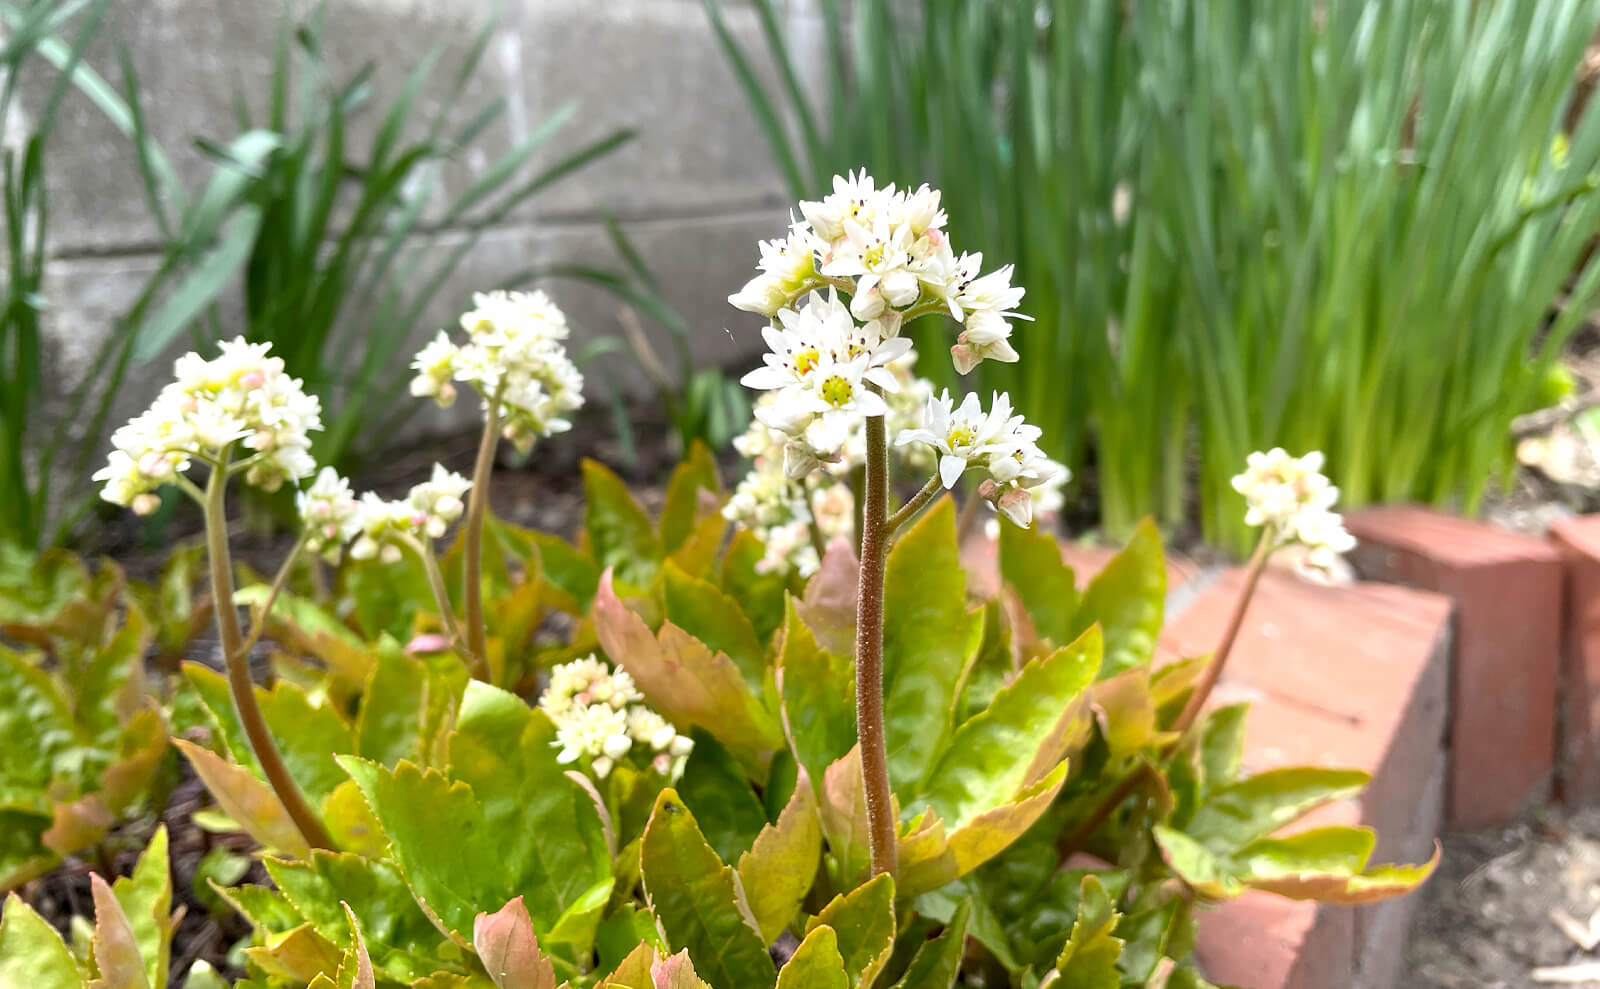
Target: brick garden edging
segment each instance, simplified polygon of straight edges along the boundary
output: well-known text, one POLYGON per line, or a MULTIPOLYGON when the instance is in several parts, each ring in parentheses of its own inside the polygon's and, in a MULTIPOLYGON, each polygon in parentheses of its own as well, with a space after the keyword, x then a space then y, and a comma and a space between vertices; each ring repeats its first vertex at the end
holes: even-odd
MULTIPOLYGON (((1316 586, 1275 568, 1265 574, 1215 698, 1253 702, 1246 724, 1247 769, 1306 763, 1362 768, 1374 778, 1360 800, 1324 809, 1297 829, 1317 824, 1360 823, 1376 828, 1380 838, 1375 860, 1416 862, 1427 858, 1439 833, 1500 825, 1552 794, 1571 802, 1600 800, 1600 514, 1561 520, 1542 539, 1422 508, 1394 506, 1351 513, 1346 522, 1361 543, 1350 558, 1363 580, 1347 586, 1316 586)), ((1417 895, 1353 909, 1250 894, 1203 915, 1197 957, 1212 980, 1263 989, 1388 989, 1396 985, 1417 895)), ((1207 570, 1181 558, 1169 561, 1168 615, 1158 651, 1171 659, 1213 649, 1238 592, 1241 570, 1207 570)), ((975 539, 962 553, 975 586, 996 581, 993 543, 975 539)), ((1101 569, 1115 551, 1068 544, 1062 552, 1083 582, 1101 569)))

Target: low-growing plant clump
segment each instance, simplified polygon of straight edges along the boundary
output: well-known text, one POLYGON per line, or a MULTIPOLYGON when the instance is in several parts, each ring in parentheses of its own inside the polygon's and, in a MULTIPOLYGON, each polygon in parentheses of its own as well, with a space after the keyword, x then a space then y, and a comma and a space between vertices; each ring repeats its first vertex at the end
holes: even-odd
MULTIPOLYGON (((585 521, 574 542, 492 519, 487 496, 501 439, 525 451, 562 430, 584 395, 560 310, 543 294, 491 293, 417 355, 412 393, 449 404, 468 388, 483 404, 482 440, 470 479, 441 468, 398 500, 355 491, 307 453, 322 410, 265 345, 232 341, 210 360, 191 353, 151 408, 115 434, 103 496, 141 513, 180 493, 202 508, 221 666, 184 663, 182 695, 204 732, 139 700, 137 669, 165 601, 102 614, 91 640, 67 649, 26 637, 4 667, 31 689, 0 715, 19 725, 59 706, 85 725, 53 758, 5 779, 8 813, 33 813, 43 857, 82 849, 57 838, 86 816, 127 806, 117 769, 172 740, 217 802, 206 821, 259 842, 269 883, 207 882, 254 930, 235 953, 240 986, 679 987, 1209 986, 1192 957, 1198 916, 1250 889, 1346 904, 1404 894, 1434 865, 1369 865, 1376 836, 1360 827, 1282 831, 1315 808, 1359 793, 1364 773, 1316 767, 1242 773, 1244 706, 1208 706, 1257 576, 1278 547, 1302 545, 1306 565, 1326 565, 1349 545, 1318 455, 1257 454, 1235 481, 1260 543, 1229 632, 1212 655, 1157 662, 1167 571, 1154 525, 1142 523, 1122 553, 1083 587, 1043 527, 1067 478, 1004 394, 952 396, 917 379, 905 325, 921 317, 955 320, 953 367, 1024 360, 1008 340, 1024 294, 1010 273, 952 248, 938 191, 883 188, 859 173, 801 211, 787 237, 761 245, 761 273, 731 301, 766 316, 769 351, 744 383, 764 393, 740 445, 753 464, 730 498, 705 447, 688 452, 653 519, 606 467, 585 461, 585 521), (302 534, 275 577, 235 586, 225 519, 232 480, 265 489, 298 484, 302 534), (961 538, 987 510, 998 540, 999 590, 979 596, 962 569, 961 538), (254 684, 250 660, 269 642, 273 684, 254 684)), ((225 986, 209 965, 175 974, 167 833, 158 829, 131 878, 93 880, 93 912, 64 939, 13 890, 0 921, 0 979, 56 986, 225 986)), ((0 876, 14 888, 55 859, 0 876)))

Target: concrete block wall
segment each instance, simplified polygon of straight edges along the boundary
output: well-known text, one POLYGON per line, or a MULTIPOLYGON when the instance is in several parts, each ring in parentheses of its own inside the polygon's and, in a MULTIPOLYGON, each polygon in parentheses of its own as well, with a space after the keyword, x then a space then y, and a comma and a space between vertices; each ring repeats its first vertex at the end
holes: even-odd
MULTIPOLYGON (((691 326, 697 360, 737 366, 759 351, 758 319, 732 310, 724 301, 754 270, 755 240, 783 232, 788 194, 698 0, 379 0, 329 0, 325 6, 324 51, 331 79, 342 83, 369 61, 376 65, 372 97, 346 142, 353 159, 362 159, 383 112, 415 65, 438 43, 445 51, 417 107, 419 120, 439 108, 478 30, 498 5, 502 12, 480 68, 452 115, 458 127, 492 99, 504 99, 506 112, 446 169, 434 215, 508 149, 561 106, 576 101, 579 111, 541 153, 546 164, 622 126, 638 132, 632 143, 546 189, 482 238, 426 315, 424 327, 445 325, 470 302, 470 294, 529 266, 562 261, 621 268, 600 219, 606 210, 617 215, 691 326)), ((129 144, 87 99, 71 94, 48 150, 51 252, 46 387, 63 396, 85 371, 97 346, 156 266, 157 231, 140 189, 136 159, 129 144)), ((304 17, 316 6, 308 0, 117 0, 88 61, 115 82, 120 79, 111 38, 125 41, 138 71, 151 127, 193 195, 212 169, 191 143, 199 135, 225 142, 239 132, 233 107, 237 93, 258 117, 264 113, 274 40, 283 16, 304 17)), ((566 279, 544 285, 570 313, 577 337, 614 331, 619 302, 601 291, 566 279)), ((145 405, 167 373, 164 360, 130 376, 113 422, 145 405)), ((53 74, 37 69, 28 76, 6 133, 16 135, 43 103, 53 74)), ((747 45, 763 45, 755 10, 741 0, 726 0, 728 26, 747 45)), ((797 40, 819 43, 816 13, 798 1, 784 15, 797 40)), ((608 375, 633 392, 645 390, 644 376, 624 358, 609 358, 608 375)), ((421 429, 438 429, 448 422, 433 414, 418 418, 421 429)), ((441 251, 460 238, 447 232, 441 251)))

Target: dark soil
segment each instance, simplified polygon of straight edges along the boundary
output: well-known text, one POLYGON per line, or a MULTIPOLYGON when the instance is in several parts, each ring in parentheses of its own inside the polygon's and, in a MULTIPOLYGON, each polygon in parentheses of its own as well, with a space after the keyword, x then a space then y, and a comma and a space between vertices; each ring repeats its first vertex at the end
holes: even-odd
POLYGON ((1442 863, 1425 888, 1411 934, 1403 985, 1408 989, 1515 989, 1546 984, 1600 988, 1600 950, 1585 950, 1551 914, 1557 910, 1585 932, 1600 921, 1600 807, 1570 812, 1554 807, 1539 810, 1510 827, 1480 833, 1445 836, 1442 863), (1595 964, 1588 979, 1570 966, 1595 964))

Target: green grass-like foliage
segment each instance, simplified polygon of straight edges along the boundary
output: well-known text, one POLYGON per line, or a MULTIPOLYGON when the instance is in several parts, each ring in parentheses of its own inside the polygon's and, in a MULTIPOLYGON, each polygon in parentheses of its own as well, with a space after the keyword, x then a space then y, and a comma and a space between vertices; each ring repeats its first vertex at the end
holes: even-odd
MULTIPOLYGON (((184 680, 209 732, 177 743, 217 801, 207 826, 241 828, 264 846, 271 885, 213 883, 207 891, 251 921, 248 986, 754 987, 1144 986, 1159 972, 1169 986, 1206 987, 1192 960, 1196 909, 1253 889, 1344 904, 1400 895, 1425 880, 1433 864, 1369 867, 1373 832, 1348 826, 1283 833, 1308 811, 1359 793, 1364 773, 1299 767, 1241 777, 1242 707, 1217 708, 1183 737, 1171 730, 1202 660, 1153 665, 1167 578, 1158 538, 1148 522, 1104 571, 1081 588, 1049 535, 1009 529, 1001 541, 999 598, 975 598, 959 562, 954 506, 943 500, 905 531, 890 552, 885 627, 886 716, 899 845, 897 875, 868 876, 865 803, 853 717, 854 555, 839 541, 808 580, 756 573, 762 550, 720 517, 723 489, 706 449, 697 447, 673 476, 661 516, 652 519, 607 468, 587 462, 585 524, 574 542, 497 522, 485 557, 492 683, 470 681, 455 656, 400 644, 439 628, 425 589, 403 571, 350 560, 323 597, 297 579, 268 620, 279 679, 256 695, 288 769, 339 847, 311 852, 256 767, 220 674, 189 663, 184 680), (602 780, 557 759, 556 724, 531 702, 549 664, 594 650, 630 673, 650 704, 696 743, 678 778, 620 763, 602 780)), ((160 940, 134 923, 132 953, 102 916, 92 953, 66 946, 16 899, 0 932, 0 973, 31 964, 74 987, 111 965, 150 962, 160 940)), ((0 693, 0 717, 35 720, 38 700, 0 693)), ((29 770, 46 783, 64 770, 44 763, 29 770)), ((259 606, 259 587, 244 586, 239 601, 259 606)))
POLYGON ((1586 253, 1600 226, 1600 113, 1575 103, 1581 60, 1600 20, 1596 0, 1260 0, 1212 5, 1176 0, 983 0, 915 5, 821 0, 824 60, 796 49, 775 0, 753 0, 766 44, 740 45, 727 22, 749 16, 718 0, 705 3, 794 198, 817 198, 835 174, 865 166, 881 181, 928 182, 946 194, 952 239, 990 257, 1015 259, 1029 315, 1022 365, 982 365, 980 388, 1005 388, 1075 470, 1092 462, 1101 519, 1122 538, 1145 513, 1166 524, 1186 521, 1193 484, 1206 536, 1243 553, 1249 540, 1229 498, 1228 478, 1252 449, 1323 449, 1349 505, 1408 498, 1476 509, 1493 479, 1511 468, 1510 418, 1539 404, 1552 363, 1595 304, 1600 268, 1586 253), (800 68, 821 81, 807 89, 800 68))

